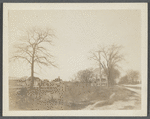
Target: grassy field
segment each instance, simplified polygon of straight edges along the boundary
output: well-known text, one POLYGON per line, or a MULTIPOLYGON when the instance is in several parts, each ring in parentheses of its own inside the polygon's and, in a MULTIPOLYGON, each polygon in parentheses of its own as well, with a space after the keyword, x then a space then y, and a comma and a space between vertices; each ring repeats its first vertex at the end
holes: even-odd
POLYGON ((51 88, 50 87, 50 91, 46 90, 32 90, 29 94, 28 90, 24 89, 20 90, 21 89, 10 89, 9 94, 10 99, 9 97, 10 105, 9 103, 10 110, 79 110, 86 109, 90 110, 97 109, 95 110, 106 109, 120 109, 124 110, 141 109, 141 96, 139 95, 135 92, 126 88, 127 87, 121 86, 115 86, 107 88, 105 87, 98 87, 100 86, 95 87, 88 85, 78 84, 72 83, 71 85, 67 85, 65 91, 63 92, 58 92, 62 95, 57 99, 56 95, 55 98, 51 98, 51 92, 55 92, 51 90, 53 89, 51 88))
POLYGON ((10 110, 79 110, 85 107, 94 103, 95 101, 100 100, 107 100, 112 93, 112 89, 111 88, 99 87, 94 87, 90 85, 84 84, 78 84, 72 83, 71 85, 67 85, 66 88, 67 89, 63 92, 61 92, 61 96, 57 99, 57 98, 54 99, 50 97, 50 93, 47 91, 35 90, 29 91, 26 89, 15 89, 10 89, 9 93, 9 97, 10 105, 9 104, 10 110))

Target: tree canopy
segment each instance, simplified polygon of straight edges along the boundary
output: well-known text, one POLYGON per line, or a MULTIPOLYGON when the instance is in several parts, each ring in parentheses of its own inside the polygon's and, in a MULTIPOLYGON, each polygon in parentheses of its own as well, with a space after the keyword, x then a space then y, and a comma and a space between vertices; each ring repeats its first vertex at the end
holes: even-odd
POLYGON ((79 82, 86 83, 91 83, 91 81, 94 76, 93 71, 90 69, 84 69, 86 70, 81 70, 78 72, 77 73, 76 78, 75 76, 76 80, 78 80, 79 82))
POLYGON ((103 47, 105 46, 98 46, 98 50, 90 51, 91 56, 88 58, 91 59, 97 62, 99 66, 100 72, 100 79, 102 76, 102 71, 101 71, 103 68, 103 72, 106 72, 104 73, 107 77, 109 87, 110 86, 114 84, 114 77, 111 76, 116 76, 112 74, 114 74, 114 70, 117 74, 118 76, 119 74, 119 72, 117 72, 117 68, 119 68, 119 61, 120 63, 123 59, 124 61, 124 56, 121 52, 122 46, 114 45, 115 44, 108 46, 103 47))
POLYGON ((31 77, 33 81, 32 82, 32 86, 30 87, 33 87, 34 78, 35 68, 34 70, 35 65, 40 66, 38 67, 42 68, 41 65, 47 66, 51 66, 58 67, 55 65, 54 58, 54 57, 46 47, 46 45, 52 46, 52 40, 55 36, 52 29, 48 28, 43 29, 41 28, 31 28, 33 29, 29 29, 22 32, 24 33, 20 39, 20 43, 15 45, 16 50, 15 54, 12 58, 12 59, 17 60, 21 60, 26 61, 29 65, 30 63, 31 69, 31 77))

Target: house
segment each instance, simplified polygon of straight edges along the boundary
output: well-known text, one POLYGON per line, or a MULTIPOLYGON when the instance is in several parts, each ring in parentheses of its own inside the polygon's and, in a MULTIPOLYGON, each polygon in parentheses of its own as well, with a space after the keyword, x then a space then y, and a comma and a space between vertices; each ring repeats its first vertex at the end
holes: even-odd
MULTIPOLYGON (((36 77, 34 77, 34 82, 33 87, 40 87, 42 83, 42 80, 40 78, 36 77)), ((32 80, 30 76, 26 81, 26 84, 29 88, 31 86, 32 80)))
POLYGON ((108 84, 107 76, 104 74, 102 74, 101 78, 102 77, 100 81, 100 75, 99 71, 100 72, 99 68, 97 68, 93 71, 94 73, 94 79, 92 79, 91 87, 92 86, 107 86, 108 84))
POLYGON ((101 86, 107 86, 108 85, 107 78, 102 78, 101 81, 101 86))
POLYGON ((102 78, 101 80, 97 78, 93 78, 91 85, 92 86, 107 86, 107 78, 102 78))

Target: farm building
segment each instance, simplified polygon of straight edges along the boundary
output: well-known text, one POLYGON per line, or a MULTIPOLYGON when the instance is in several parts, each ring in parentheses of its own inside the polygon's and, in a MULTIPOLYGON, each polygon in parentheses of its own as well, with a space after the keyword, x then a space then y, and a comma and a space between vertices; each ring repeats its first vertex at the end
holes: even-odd
MULTIPOLYGON (((42 80, 40 78, 36 77, 34 77, 34 82, 33 87, 37 87, 41 86, 42 82, 42 80)), ((30 87, 32 82, 32 80, 30 76, 26 81, 26 85, 30 87)))

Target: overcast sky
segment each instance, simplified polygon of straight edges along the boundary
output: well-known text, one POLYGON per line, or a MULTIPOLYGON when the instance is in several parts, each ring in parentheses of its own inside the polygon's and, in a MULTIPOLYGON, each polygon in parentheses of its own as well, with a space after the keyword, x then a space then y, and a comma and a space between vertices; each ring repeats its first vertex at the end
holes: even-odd
MULTIPOLYGON (((56 78, 59 76, 64 80, 70 80, 73 74, 77 73, 80 70, 92 67, 96 68, 97 66, 92 61, 88 60, 88 52, 92 49, 96 49, 98 44, 103 45, 110 45, 114 43, 122 46, 125 48, 121 51, 125 54, 126 61, 120 64, 122 67, 124 72, 129 69, 132 69, 140 71, 141 45, 141 20, 140 11, 136 10, 60 10, 38 11, 39 10, 29 11, 27 10, 23 11, 17 10, 19 11, 9 11, 9 57, 13 56, 14 49, 13 45, 17 43, 22 34, 20 33, 20 29, 26 29, 31 28, 35 26, 40 27, 48 27, 54 29, 55 34, 57 38, 53 39, 54 46, 50 46, 49 49, 56 58, 56 62, 59 68, 58 69, 53 67, 49 68, 43 67, 40 71, 36 66, 35 71, 39 74, 35 74, 35 76, 38 76, 43 79, 47 79, 51 80, 56 78)), ((22 63, 23 62, 13 62, 9 64, 9 76, 21 77, 22 76, 30 76, 30 66, 22 63)))

